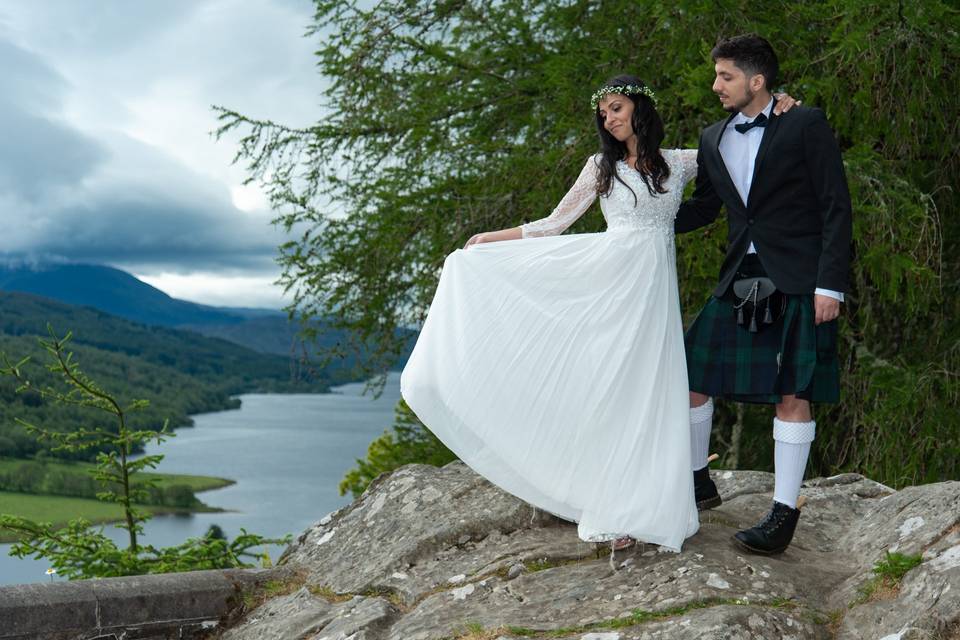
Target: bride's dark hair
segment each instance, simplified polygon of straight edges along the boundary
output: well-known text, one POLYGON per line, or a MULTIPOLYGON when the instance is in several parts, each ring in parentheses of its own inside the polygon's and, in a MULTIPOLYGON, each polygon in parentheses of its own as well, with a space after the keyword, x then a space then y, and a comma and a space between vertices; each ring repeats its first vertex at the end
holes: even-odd
MULTIPOLYGON (((670 176, 670 169, 660 152, 660 145, 665 137, 663 123, 651 98, 646 95, 638 94, 624 96, 633 102, 634 110, 631 119, 631 126, 638 139, 638 156, 635 167, 651 195, 667 193, 662 184, 670 176)), ((595 112, 596 121, 601 147, 601 157, 597 182, 597 195, 609 195, 615 178, 630 189, 636 201, 636 193, 616 174, 616 161, 627 159, 628 152, 626 144, 618 140, 604 128, 604 122, 598 106, 595 112)), ((634 75, 617 75, 605 83, 603 87, 612 87, 633 85, 642 87, 646 85, 634 75)))

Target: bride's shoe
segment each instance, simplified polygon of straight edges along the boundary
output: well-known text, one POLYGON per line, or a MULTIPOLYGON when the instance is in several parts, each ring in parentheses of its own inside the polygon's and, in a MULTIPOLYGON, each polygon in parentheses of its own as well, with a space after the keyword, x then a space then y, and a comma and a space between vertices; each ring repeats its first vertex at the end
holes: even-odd
POLYGON ((632 547, 636 545, 636 541, 633 537, 626 536, 615 539, 612 543, 612 551, 621 551, 632 547))

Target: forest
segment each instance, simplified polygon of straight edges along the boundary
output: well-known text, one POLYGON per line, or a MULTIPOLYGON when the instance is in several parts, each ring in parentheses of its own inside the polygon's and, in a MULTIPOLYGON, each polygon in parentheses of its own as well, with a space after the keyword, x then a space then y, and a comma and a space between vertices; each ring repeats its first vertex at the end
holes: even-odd
MULTIPOLYGON (((755 31, 770 40, 781 62, 780 88, 825 112, 841 146, 854 205, 853 280, 840 318, 842 402, 815 409, 819 428, 811 459, 813 475, 858 471, 895 487, 960 477, 960 311, 956 175, 960 175, 958 75, 960 67, 960 15, 954 3, 931 0, 875 3, 863 0, 753 3, 734 1, 679 0, 675 2, 506 0, 492 4, 473 0, 386 0, 370 11, 363 4, 320 0, 308 35, 320 41, 315 56, 323 96, 314 126, 296 128, 220 107, 221 133, 242 132, 237 158, 268 190, 280 225, 304 231, 280 248, 280 261, 300 319, 328 318, 370 349, 363 360, 369 375, 382 374, 400 351, 396 330, 422 323, 445 256, 478 232, 509 227, 548 215, 598 145, 589 96, 608 78, 625 71, 638 75, 656 92, 667 132, 665 147, 696 147, 700 130, 725 116, 711 90, 714 72, 709 52, 720 37, 755 31)), ((769 409, 722 403, 714 445, 728 467, 766 469, 770 464, 769 409)), ((714 287, 724 247, 724 221, 677 239, 681 303, 689 322, 714 287)), ((385 434, 376 452, 384 460, 417 460, 417 447, 436 453, 428 437, 410 437, 409 420, 399 432, 385 434)), ((603 230, 603 219, 595 209, 575 225, 571 233, 603 230)))

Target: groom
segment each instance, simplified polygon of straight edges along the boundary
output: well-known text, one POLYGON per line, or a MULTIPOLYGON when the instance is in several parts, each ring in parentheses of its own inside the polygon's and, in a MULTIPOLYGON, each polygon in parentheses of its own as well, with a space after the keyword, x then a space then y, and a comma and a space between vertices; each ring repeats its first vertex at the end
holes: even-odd
POLYGON ((783 552, 790 543, 800 515, 797 499, 815 430, 811 402, 838 402, 837 319, 848 283, 852 229, 850 199, 839 148, 821 109, 799 107, 779 116, 773 114, 774 97, 770 94, 778 72, 778 60, 768 41, 754 34, 722 40, 712 51, 716 75, 713 87, 729 117, 704 129, 700 137, 696 186, 692 197, 680 206, 674 227, 677 233, 689 232, 714 222, 723 206, 727 214, 727 248, 717 288, 685 336, 691 407, 691 440, 696 500, 700 510, 718 506, 722 501, 706 467, 715 396, 739 402, 774 404, 777 412, 773 422, 775 485, 772 508, 756 526, 734 534, 735 543, 752 553, 773 554, 783 552), (749 288, 759 276, 769 278, 778 292, 763 302, 763 288, 749 288))

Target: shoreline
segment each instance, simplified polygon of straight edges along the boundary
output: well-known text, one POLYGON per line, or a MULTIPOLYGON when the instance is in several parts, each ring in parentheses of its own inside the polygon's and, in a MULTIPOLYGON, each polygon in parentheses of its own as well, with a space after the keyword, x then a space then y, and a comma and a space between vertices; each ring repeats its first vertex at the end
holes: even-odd
MULTIPOLYGON (((176 515, 191 515, 197 513, 229 513, 233 510, 205 505, 194 508, 182 508, 151 505, 136 505, 137 507, 149 511, 153 517, 176 515)), ((86 518, 92 526, 109 525, 123 521, 123 517, 112 516, 105 516, 86 518)), ((0 528, 0 544, 16 543, 20 539, 18 535, 0 528)), ((52 521, 52 525, 56 528, 64 528, 71 520, 83 517, 83 515, 77 515, 67 520, 57 521, 52 521)), ((40 498, 71 499, 69 497, 45 494, 18 494, 26 496, 36 496, 40 498)), ((5 495, 10 495, 10 492, 0 492, 0 499, 5 495)), ((88 500, 83 498, 72 498, 76 500, 88 500)))
MULTIPOLYGON (((93 497, 87 497, 48 493, 14 491, 0 489, 0 514, 20 517, 37 522, 50 522, 57 528, 65 527, 72 519, 83 518, 95 525, 107 525, 124 521, 119 505, 100 501, 93 497)), ((194 496, 234 485, 236 480, 220 477, 189 474, 168 474, 160 472, 143 472, 140 480, 156 480, 159 487, 180 485, 189 487, 194 496)), ((39 461, 26 459, 0 458, 0 470, 18 468, 23 465, 40 466, 53 472, 64 472, 84 476, 96 466, 92 463, 65 461, 39 461)), ((188 507, 142 504, 135 505, 155 516, 172 515, 185 515, 197 513, 224 513, 230 510, 210 506, 201 501, 198 505, 188 507)), ((0 543, 17 542, 18 535, 0 528, 0 543)))

